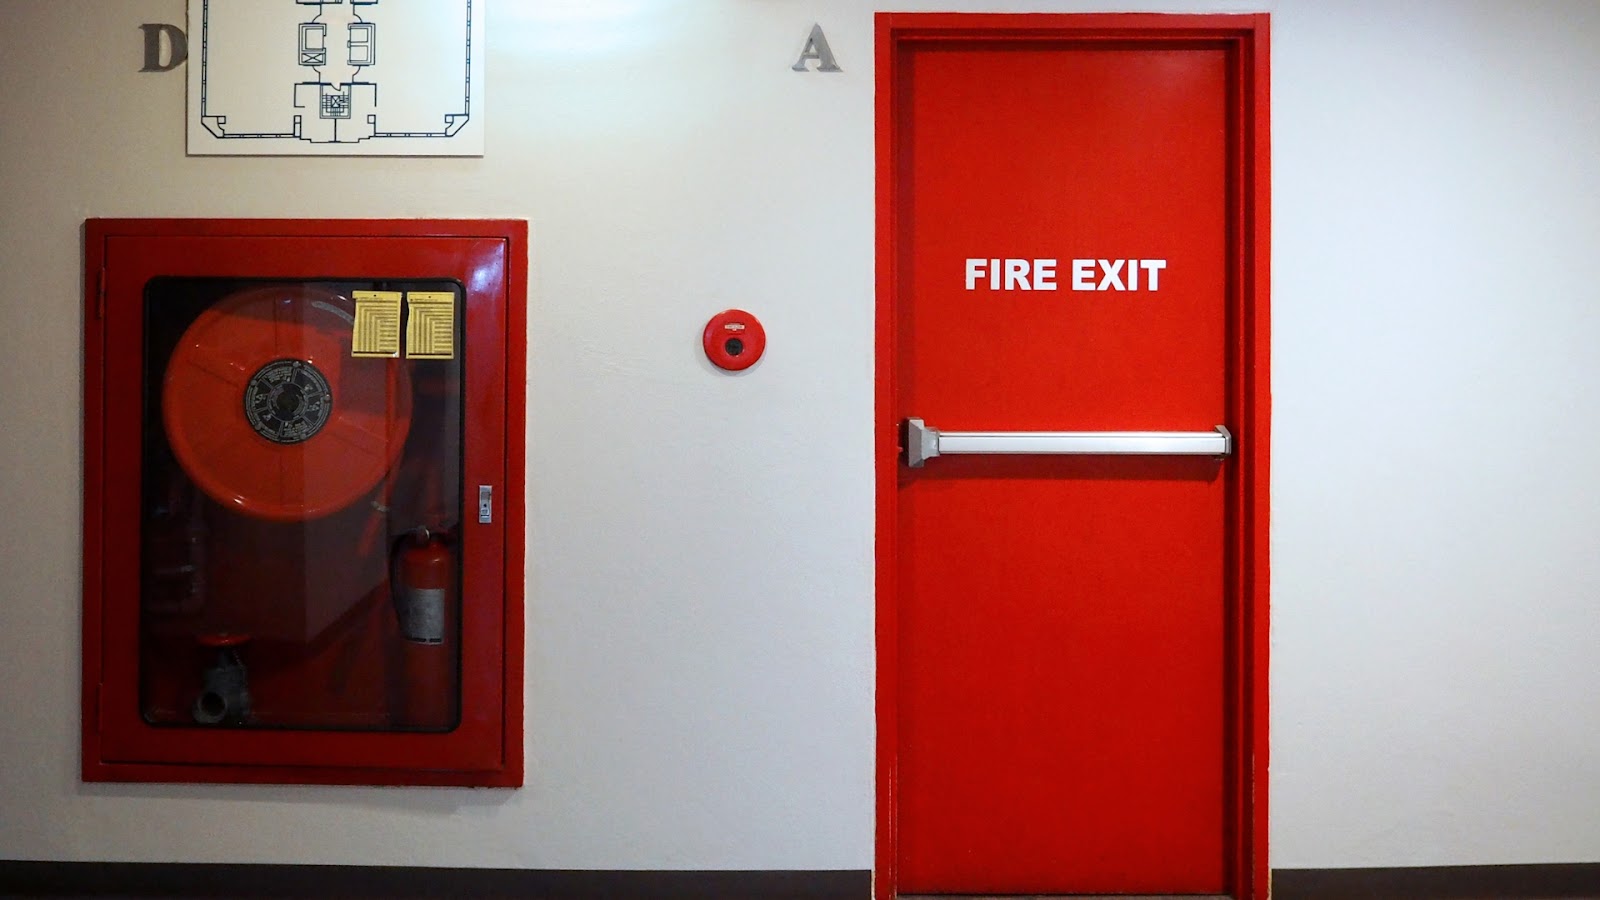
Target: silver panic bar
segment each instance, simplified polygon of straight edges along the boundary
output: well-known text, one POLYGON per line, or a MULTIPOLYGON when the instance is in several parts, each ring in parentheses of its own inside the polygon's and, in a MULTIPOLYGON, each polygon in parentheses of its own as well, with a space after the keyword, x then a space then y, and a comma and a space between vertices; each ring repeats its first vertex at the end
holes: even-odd
POLYGON ((1129 455, 1227 456, 1232 451, 1232 436, 1226 427, 1220 425, 1210 432, 943 432, 927 426, 919 417, 907 419, 906 450, 908 465, 920 468, 927 459, 942 455, 963 454, 1129 455))

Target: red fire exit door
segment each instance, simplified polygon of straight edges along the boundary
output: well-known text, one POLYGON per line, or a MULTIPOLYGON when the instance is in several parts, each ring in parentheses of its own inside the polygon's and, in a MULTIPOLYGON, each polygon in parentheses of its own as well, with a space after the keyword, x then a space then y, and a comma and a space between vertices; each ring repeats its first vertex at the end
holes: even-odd
POLYGON ((1141 894, 1264 896, 1266 379, 1265 22, 1263 17, 886 15, 879 21, 880 285, 880 894, 1141 894))

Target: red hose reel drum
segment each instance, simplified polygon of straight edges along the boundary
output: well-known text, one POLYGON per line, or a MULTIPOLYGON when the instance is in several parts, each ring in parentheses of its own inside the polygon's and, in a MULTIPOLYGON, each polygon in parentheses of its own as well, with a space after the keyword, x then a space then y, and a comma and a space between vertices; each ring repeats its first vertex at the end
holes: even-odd
POLYGON ((183 470, 211 498, 225 507, 268 521, 298 521, 334 513, 368 494, 395 464, 403 448, 411 419, 411 391, 407 370, 395 359, 352 358, 353 303, 337 294, 295 283, 242 290, 213 304, 189 326, 169 360, 163 390, 164 425, 170 445, 183 470))

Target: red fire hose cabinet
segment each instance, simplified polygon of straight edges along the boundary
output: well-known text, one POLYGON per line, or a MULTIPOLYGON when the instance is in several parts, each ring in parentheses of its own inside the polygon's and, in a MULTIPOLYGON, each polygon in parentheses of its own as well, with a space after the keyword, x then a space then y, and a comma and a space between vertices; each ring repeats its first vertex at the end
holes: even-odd
POLYGON ((516 786, 521 784, 526 223, 518 221, 404 221, 93 219, 86 222, 83 777, 89 781, 244 782, 516 786))

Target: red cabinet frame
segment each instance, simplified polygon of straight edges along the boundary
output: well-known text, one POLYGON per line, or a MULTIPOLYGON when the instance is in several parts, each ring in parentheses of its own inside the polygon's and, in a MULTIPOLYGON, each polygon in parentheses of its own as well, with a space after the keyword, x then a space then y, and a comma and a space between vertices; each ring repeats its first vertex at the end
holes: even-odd
POLYGON ((90 219, 85 228, 85 438, 82 777, 87 781, 223 782, 517 786, 522 782, 523 637, 527 224, 511 220, 244 220, 90 219), (383 278, 452 280, 462 288, 462 472, 461 523, 472 522, 472 541, 462 543, 459 723, 443 732, 157 727, 145 721, 138 704, 140 572, 141 408, 138 395, 144 351, 143 290, 155 276, 291 279, 383 278), (493 486, 493 523, 477 525, 477 484, 493 486))

